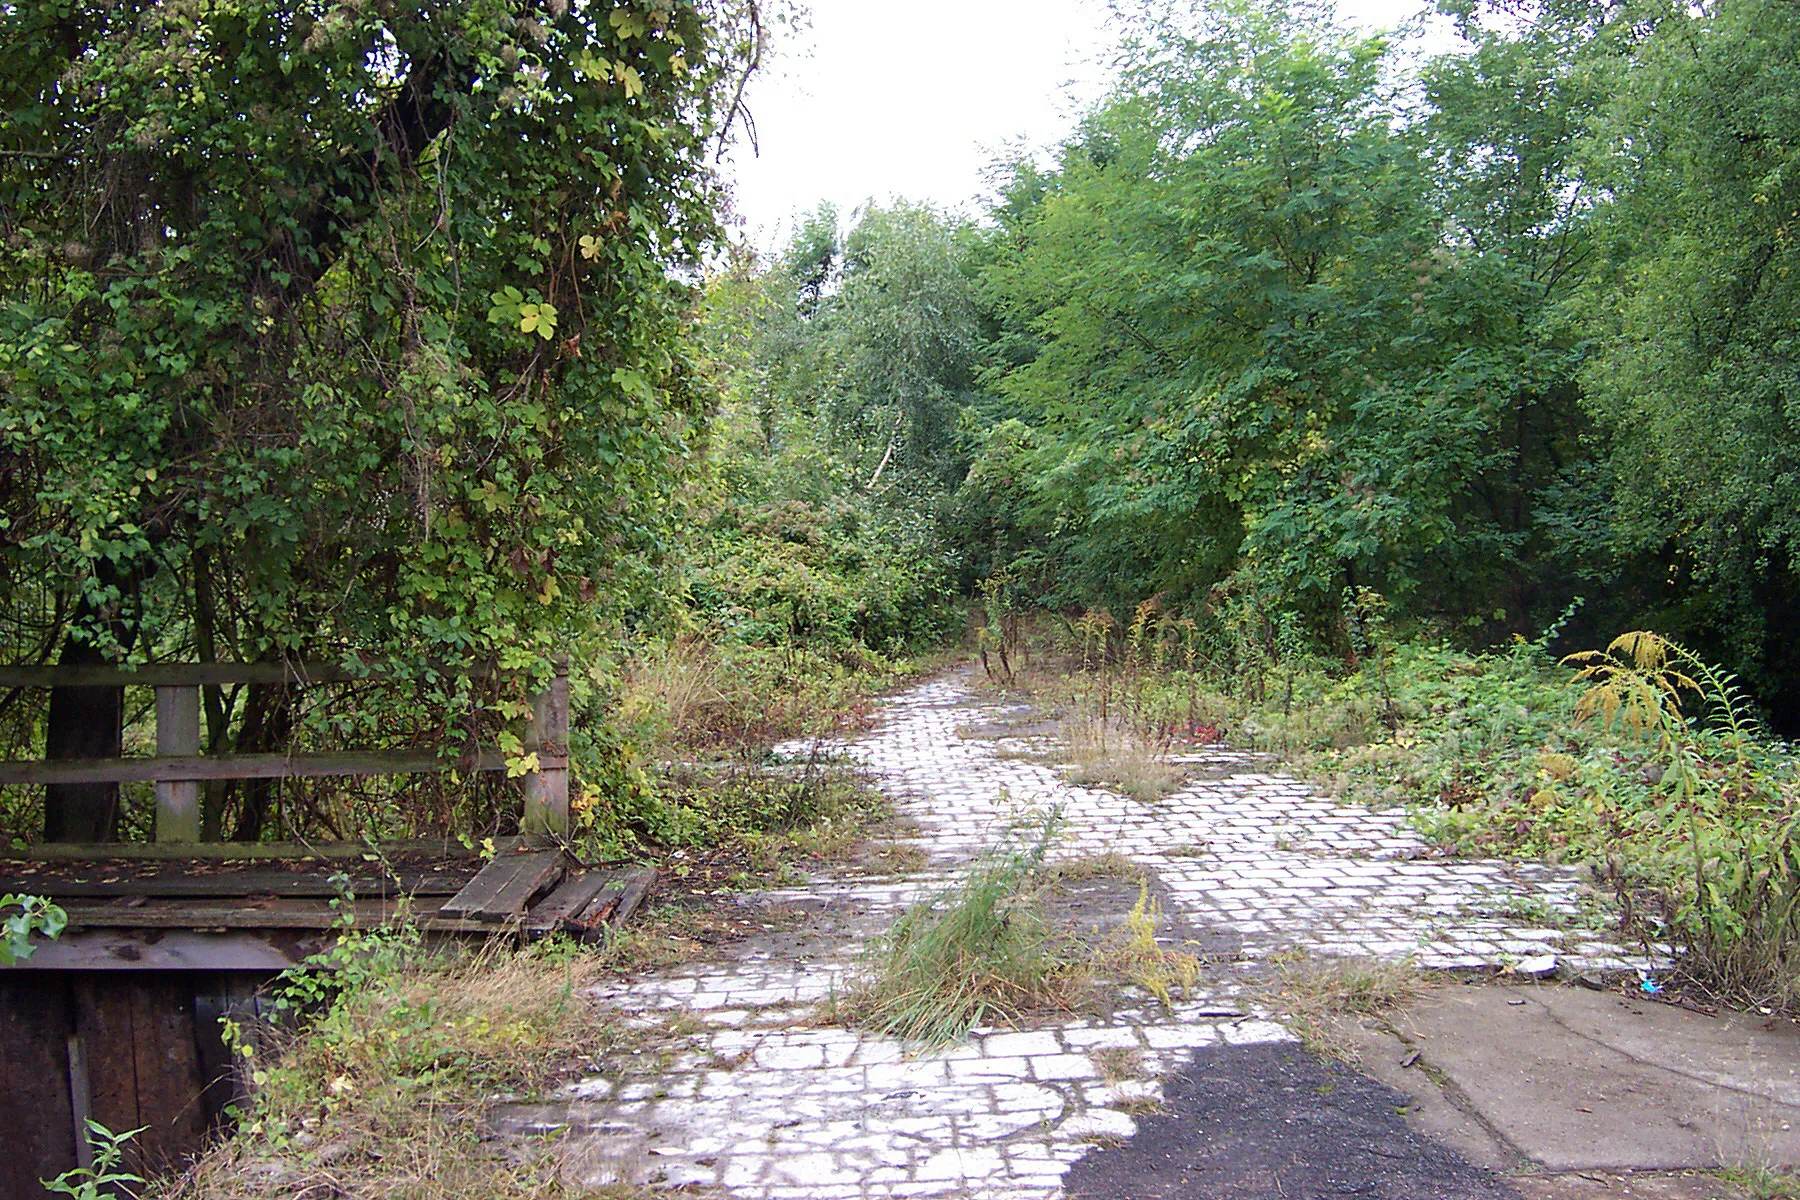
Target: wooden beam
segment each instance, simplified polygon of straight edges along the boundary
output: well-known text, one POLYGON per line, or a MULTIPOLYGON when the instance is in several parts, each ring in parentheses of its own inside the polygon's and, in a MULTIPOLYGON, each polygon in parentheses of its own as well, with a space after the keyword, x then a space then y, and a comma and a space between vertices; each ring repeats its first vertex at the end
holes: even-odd
POLYGON ((381 842, 372 849, 369 843, 281 841, 255 842, 200 842, 179 844, 111 843, 43 843, 11 846, 0 850, 0 860, 56 862, 141 861, 201 859, 237 860, 250 859, 368 859, 377 851, 391 857, 426 855, 437 857, 474 858, 477 852, 450 838, 438 839, 410 839, 381 842))
MULTIPOLYGON (((72 880, 65 877, 32 875, 24 876, 0 872, 0 891, 25 891, 44 895, 54 900, 139 897, 232 898, 253 896, 332 898, 339 891, 323 872, 294 872, 261 868, 200 875, 169 874, 72 880)), ((369 874, 349 879, 349 887, 357 896, 380 897, 416 894, 434 896, 453 896, 470 882, 468 869, 447 871, 400 870, 395 878, 369 874)))
POLYGON ((0 687, 48 688, 58 686, 186 686, 246 684, 300 684, 349 681, 371 677, 367 672, 355 672, 328 663, 148 663, 129 668, 114 666, 26 666, 0 665, 0 687))
POLYGON ((532 697, 533 720, 526 746, 528 751, 538 756, 538 768, 526 775, 524 782, 524 801, 520 827, 522 833, 566 836, 569 829, 569 808, 567 754, 569 711, 567 666, 560 663, 548 688, 532 697))
MULTIPOLYGON (((323 903, 271 905, 153 901, 137 908, 123 908, 108 904, 74 903, 64 906, 69 916, 69 930, 81 932, 98 930, 239 929, 326 931, 340 927, 341 910, 332 909, 323 903)), ((401 914, 400 902, 359 901, 355 904, 357 927, 364 930, 384 926, 401 914)))
POLYGON ((71 1113, 77 1166, 91 1172, 94 1163, 93 1148, 88 1127, 91 1116, 91 1090, 85 1045, 78 1033, 70 1033, 66 1041, 71 1113))
POLYGON ((522 916, 531 901, 562 878, 566 868, 564 854, 559 850, 499 855, 437 912, 442 917, 501 922, 522 916))
MULTIPOLYGON (((435 773, 447 770, 505 771, 507 763, 498 751, 482 751, 466 766, 455 759, 447 760, 430 751, 367 751, 342 753, 293 755, 275 754, 0 762, 0 784, 27 784, 308 777, 435 773)), ((541 754, 541 770, 567 770, 567 759, 541 754)))
POLYGON ((3 970, 125 970, 263 970, 279 972, 308 956, 300 947, 284 948, 250 932, 204 933, 191 930, 174 929, 152 933, 119 932, 102 930, 69 934, 43 944, 24 964, 3 970))
MULTIPOLYGON (((128 666, 98 665, 54 666, 0 664, 0 688, 46 688, 62 686, 188 686, 247 684, 306 684, 394 679, 383 667, 354 668, 335 663, 297 662, 147 663, 128 666)), ((437 676, 484 678, 498 673, 495 664, 430 664, 404 676, 409 679, 437 676)))

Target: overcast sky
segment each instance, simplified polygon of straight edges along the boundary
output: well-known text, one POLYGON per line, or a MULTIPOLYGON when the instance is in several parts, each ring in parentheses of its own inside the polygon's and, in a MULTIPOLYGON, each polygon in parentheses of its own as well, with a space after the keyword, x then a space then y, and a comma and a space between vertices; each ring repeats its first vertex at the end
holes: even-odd
MULTIPOLYGON (((745 236, 767 250, 784 244, 794 215, 829 199, 845 214, 871 197, 882 203, 899 196, 956 209, 984 192, 984 170, 1009 143, 1021 140, 1036 148, 1052 143, 1070 129, 1079 110, 1104 90, 1110 42, 1102 0, 812 0, 809 27, 778 34, 773 59, 747 93, 759 140, 757 156, 741 143, 727 161, 745 236)), ((1425 0, 1339 0, 1344 18, 1367 29, 1390 29, 1425 7, 1425 0)))

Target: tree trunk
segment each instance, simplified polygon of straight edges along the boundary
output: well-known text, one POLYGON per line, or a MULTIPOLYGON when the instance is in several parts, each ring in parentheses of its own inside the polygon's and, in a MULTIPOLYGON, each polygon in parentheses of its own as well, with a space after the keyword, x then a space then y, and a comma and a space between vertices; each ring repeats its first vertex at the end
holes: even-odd
MULTIPOLYGON (((269 753, 285 751, 293 731, 294 713, 290 690, 286 684, 252 684, 248 690, 243 723, 236 745, 237 753, 269 753)), ((233 835, 235 841, 260 841, 270 815, 275 790, 280 784, 279 780, 259 778, 241 781, 243 800, 233 835)))
MULTIPOLYGON (((46 758, 52 760, 117 757, 122 750, 123 687, 57 687, 51 689, 46 736, 46 758)), ((44 840, 51 842, 108 842, 116 840, 119 799, 118 783, 47 784, 44 814, 44 840)), ((92 642, 68 639, 62 649, 58 665, 96 665, 106 660, 92 642)))

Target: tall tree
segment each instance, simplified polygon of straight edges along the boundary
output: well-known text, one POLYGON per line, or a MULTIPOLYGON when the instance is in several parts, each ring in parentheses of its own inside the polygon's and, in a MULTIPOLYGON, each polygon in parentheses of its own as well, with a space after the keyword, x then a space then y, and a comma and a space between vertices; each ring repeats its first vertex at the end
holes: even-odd
POLYGON ((1595 296, 1595 332, 1604 346, 1586 377, 1594 413, 1611 438, 1610 470, 1621 551, 1652 556, 1670 584, 1658 624, 1717 648, 1757 682, 1792 728, 1800 715, 1800 653, 1791 634, 1800 619, 1800 384, 1794 357, 1800 337, 1800 251, 1793 233, 1800 218, 1800 13, 1788 5, 1724 0, 1704 6, 1665 6, 1637 21, 1641 41, 1631 73, 1619 77, 1595 174, 1619 198, 1606 222, 1619 270, 1595 296))

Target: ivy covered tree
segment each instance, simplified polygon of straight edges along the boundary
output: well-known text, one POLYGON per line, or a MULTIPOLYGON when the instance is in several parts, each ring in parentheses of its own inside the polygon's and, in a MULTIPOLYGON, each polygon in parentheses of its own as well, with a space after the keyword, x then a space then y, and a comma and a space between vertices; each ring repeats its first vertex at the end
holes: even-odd
MULTIPOLYGON (((718 237, 710 151, 728 126, 760 33, 754 4, 720 0, 363 3, 356 0, 122 0, 109 4, 37 3, 0 8, 0 591, 7 658, 65 663, 302 659, 400 666, 493 660, 526 673, 579 644, 644 592, 705 400, 684 347, 691 273, 718 237)), ((263 751, 287 745, 302 715, 291 692, 274 685, 204 697, 210 748, 263 751)), ((44 735, 50 757, 86 757, 118 751, 119 690, 57 688, 44 735)), ((115 831, 114 789, 89 784, 51 789, 43 830, 49 838, 104 840, 115 831)), ((407 708, 429 732, 464 732, 498 701, 446 677, 407 708)), ((253 789, 208 797, 207 832, 257 837, 268 815, 253 789)))

